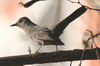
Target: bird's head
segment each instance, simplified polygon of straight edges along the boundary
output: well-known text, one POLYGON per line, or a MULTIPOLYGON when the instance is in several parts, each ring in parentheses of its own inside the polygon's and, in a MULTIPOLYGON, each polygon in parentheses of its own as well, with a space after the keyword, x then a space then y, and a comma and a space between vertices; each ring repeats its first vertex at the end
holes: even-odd
POLYGON ((31 25, 37 25, 33 23, 32 23, 30 19, 27 17, 23 17, 19 19, 16 23, 11 25, 11 28, 13 26, 17 26, 21 28, 31 25))

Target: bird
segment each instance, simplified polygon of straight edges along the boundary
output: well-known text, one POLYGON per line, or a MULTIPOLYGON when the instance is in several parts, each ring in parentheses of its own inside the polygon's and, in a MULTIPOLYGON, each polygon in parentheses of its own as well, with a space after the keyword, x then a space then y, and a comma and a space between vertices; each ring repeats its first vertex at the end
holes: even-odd
POLYGON ((36 41, 39 45, 41 45, 37 51, 35 52, 38 53, 38 52, 43 45, 55 45, 56 47, 56 51, 58 51, 58 47, 56 46, 61 45, 66 45, 59 39, 61 38, 59 38, 61 34, 62 34, 64 29, 74 20, 80 16, 87 11, 87 8, 84 6, 82 6, 76 10, 70 15, 57 24, 53 29, 50 29, 46 27, 43 27, 34 23, 27 17, 23 17, 19 18, 19 19, 16 23, 11 25, 12 26, 17 26, 22 29, 24 30, 28 37, 29 36, 32 40, 36 41))
POLYGON ((11 25, 12 26, 17 26, 25 31, 26 35, 30 37, 32 41, 33 40, 36 41, 40 46, 41 44, 40 48, 36 51, 37 53, 41 47, 44 45, 56 45, 56 50, 58 50, 57 45, 64 45, 64 43, 58 38, 60 37, 57 37, 53 36, 53 34, 52 30, 51 30, 46 27, 42 27, 34 23, 27 17, 21 17, 16 23, 11 25))

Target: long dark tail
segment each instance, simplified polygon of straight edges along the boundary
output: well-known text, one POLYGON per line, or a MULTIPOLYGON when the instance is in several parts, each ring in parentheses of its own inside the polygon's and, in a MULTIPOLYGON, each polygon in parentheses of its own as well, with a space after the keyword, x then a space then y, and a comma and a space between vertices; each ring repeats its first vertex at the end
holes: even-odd
POLYGON ((64 45, 64 43, 59 39, 57 40, 44 40, 44 45, 64 45))
POLYGON ((59 37, 63 31, 69 24, 70 23, 74 20, 80 16, 84 13, 86 12, 87 8, 84 7, 86 6, 83 6, 79 8, 66 18, 64 20, 57 24, 53 30, 53 34, 55 37, 59 37))

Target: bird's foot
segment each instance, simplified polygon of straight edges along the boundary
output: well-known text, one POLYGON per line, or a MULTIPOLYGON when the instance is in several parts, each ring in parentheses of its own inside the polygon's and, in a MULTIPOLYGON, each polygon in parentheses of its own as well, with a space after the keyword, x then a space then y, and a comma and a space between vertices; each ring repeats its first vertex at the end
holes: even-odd
POLYGON ((58 53, 61 51, 57 50, 55 51, 58 53))
POLYGON ((56 52, 59 52, 57 45, 56 46, 56 52))
POLYGON ((41 53, 37 51, 36 50, 35 55, 39 55, 41 53))

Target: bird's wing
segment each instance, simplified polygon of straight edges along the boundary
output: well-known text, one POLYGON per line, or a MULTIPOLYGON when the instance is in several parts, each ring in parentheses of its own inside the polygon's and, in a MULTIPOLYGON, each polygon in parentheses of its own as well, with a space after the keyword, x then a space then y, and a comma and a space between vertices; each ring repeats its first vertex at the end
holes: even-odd
POLYGON ((36 38, 42 40, 53 40, 53 38, 49 36, 49 33, 41 31, 39 31, 39 34, 38 32, 36 38))
POLYGON ((43 40, 52 40, 54 39, 50 36, 51 30, 47 29, 49 28, 42 27, 42 28, 38 26, 37 26, 36 30, 33 30, 33 34, 32 32, 31 36, 32 34, 34 38, 34 35, 36 39, 43 40))
POLYGON ((59 37, 63 31, 69 24, 70 23, 74 20, 80 16, 84 13, 86 12, 87 8, 84 6, 81 7, 76 10, 70 15, 59 23, 54 27, 52 33, 53 31, 53 35, 56 37, 59 37))

